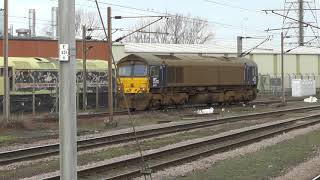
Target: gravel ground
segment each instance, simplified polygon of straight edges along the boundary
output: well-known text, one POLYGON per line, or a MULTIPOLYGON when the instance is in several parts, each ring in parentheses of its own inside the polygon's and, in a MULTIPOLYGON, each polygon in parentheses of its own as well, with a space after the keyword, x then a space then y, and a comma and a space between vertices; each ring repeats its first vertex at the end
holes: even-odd
MULTIPOLYGON (((262 149, 282 142, 287 140, 292 139, 297 136, 306 134, 313 131, 320 129, 320 124, 313 126, 303 129, 296 130, 291 132, 268 139, 243 147, 227 152, 214 155, 192 162, 182 165, 166 169, 152 174, 153 179, 159 179, 157 180, 166 179, 173 179, 178 176, 185 176, 193 171, 204 169, 206 169, 212 166, 219 161, 238 156, 242 156, 251 153, 256 152, 262 149)), ((319 156, 317 163, 318 167, 319 167, 320 158, 319 156)), ((142 180, 145 178, 141 177, 140 178, 136 178, 136 180, 142 180)), ((299 175, 304 176, 304 173, 299 175)), ((296 177, 293 175, 290 177, 296 177)), ((293 178, 296 179, 301 179, 299 178, 293 178)), ((287 179, 293 179, 289 178, 287 179)))
POLYGON ((305 180, 310 180, 315 177, 319 175, 320 175, 320 150, 317 155, 311 159, 289 170, 288 170, 287 174, 284 175, 273 179, 274 180, 290 180, 294 179, 305 180))

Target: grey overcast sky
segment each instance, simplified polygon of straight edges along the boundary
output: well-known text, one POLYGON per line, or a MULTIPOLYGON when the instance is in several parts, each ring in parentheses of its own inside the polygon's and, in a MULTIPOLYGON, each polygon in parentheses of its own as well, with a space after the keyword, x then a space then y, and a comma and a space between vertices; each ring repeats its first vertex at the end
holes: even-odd
MULTIPOLYGON (((282 24, 282 17, 270 14, 267 15, 260 10, 265 9, 281 9, 284 5, 284 0, 209 0, 98 0, 102 9, 102 14, 106 15, 106 7, 111 6, 113 11, 113 15, 124 15, 128 16, 141 15, 159 15, 166 12, 173 14, 177 13, 196 17, 200 17, 209 21, 210 27, 215 34, 215 38, 222 41, 226 40, 230 41, 235 40, 237 35, 250 36, 266 36, 269 34, 263 31, 269 28, 279 28, 282 24)), ((58 2, 57 0, 9 0, 9 19, 9 23, 14 25, 14 28, 28 27, 28 9, 36 9, 37 27, 37 34, 43 34, 43 28, 50 25, 51 12, 51 7, 57 6, 58 2)), ((82 9, 89 11, 96 12, 94 0, 76 0, 76 9, 82 9)), ((122 28, 127 29, 137 23, 137 20, 115 20, 113 27, 116 28, 122 28)), ((0 1, 3 5, 3 0, 0 1)))

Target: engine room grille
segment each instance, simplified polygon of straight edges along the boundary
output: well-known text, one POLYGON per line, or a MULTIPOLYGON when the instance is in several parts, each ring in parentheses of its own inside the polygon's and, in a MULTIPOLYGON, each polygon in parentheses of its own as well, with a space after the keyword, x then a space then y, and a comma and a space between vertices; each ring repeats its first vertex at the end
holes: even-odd
POLYGON ((176 70, 176 82, 179 83, 183 83, 184 81, 184 72, 182 71, 184 71, 183 67, 177 67, 176 70))
POLYGON ((169 67, 168 70, 168 83, 183 83, 184 81, 184 68, 182 67, 169 67))

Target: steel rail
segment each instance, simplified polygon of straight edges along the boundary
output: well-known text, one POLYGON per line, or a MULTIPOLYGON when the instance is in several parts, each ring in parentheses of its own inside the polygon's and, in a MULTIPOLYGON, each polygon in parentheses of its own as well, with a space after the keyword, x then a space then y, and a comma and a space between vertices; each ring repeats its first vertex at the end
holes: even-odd
MULTIPOLYGON (((286 132, 296 129, 302 128, 320 123, 320 113, 298 118, 292 118, 276 122, 268 123, 241 129, 237 131, 229 133, 223 133, 197 141, 178 146, 156 151, 154 152, 145 153, 145 159, 149 161, 150 167, 153 170, 158 170, 173 165, 180 164, 184 162, 189 162, 195 159, 208 156, 218 152, 222 152, 239 147, 286 132), (187 151, 191 151, 190 154, 185 155, 187 151), (159 162, 164 157, 166 160, 159 162), (193 151, 199 149, 196 153, 193 151), (182 156, 178 154, 183 152, 182 156), (214 147, 208 147, 214 145, 214 147)), ((83 177, 87 178, 88 177, 104 174, 112 175, 114 170, 117 169, 118 174, 112 176, 104 179, 110 180, 113 179, 126 179, 141 175, 141 169, 139 169, 139 165, 140 161, 139 156, 135 156, 124 159, 87 168, 79 168, 78 173, 79 178, 83 177)), ((46 176, 46 180, 58 179, 61 177, 58 175, 46 176)))
MULTIPOLYGON (((253 113, 248 115, 244 115, 228 117, 219 119, 213 119, 199 120, 187 122, 179 122, 175 124, 164 124, 159 127, 153 127, 144 129, 143 127, 139 127, 137 131, 138 138, 140 139, 153 137, 161 135, 179 132, 196 129, 228 123, 237 122, 246 120, 251 119, 258 119, 263 117, 267 117, 273 115, 291 112, 303 111, 310 110, 319 109, 320 105, 314 106, 300 108, 296 108, 281 110, 259 113, 253 113)), ((34 159, 41 158, 52 155, 58 155, 59 151, 59 143, 52 144, 27 148, 12 150, 10 151, 0 152, 0 165, 11 164, 11 163, 34 159)), ((113 134, 105 136, 86 139, 84 140, 78 140, 78 149, 79 151, 106 145, 123 143, 133 141, 135 137, 134 138, 132 130, 127 132, 116 132, 113 134)))
POLYGON ((320 175, 317 176, 312 179, 313 180, 320 180, 320 175))
MULTIPOLYGON (((80 118, 85 118, 100 117, 104 117, 110 114, 107 112, 80 112, 82 113, 78 113, 77 117, 80 118)), ((266 101, 254 101, 249 103, 249 105, 257 105, 268 104, 272 104, 281 103, 281 100, 268 100, 266 101)), ((44 117, 38 117, 35 119, 41 119, 46 118, 46 120, 58 120, 57 114, 51 114, 51 115, 44 117)), ((209 106, 207 105, 186 105, 182 107, 185 108, 204 108, 209 106)), ((116 115, 127 115, 127 110, 121 110, 113 112, 116 115)), ((302 100, 304 99, 298 98, 294 99, 287 100, 287 102, 303 101, 302 100)), ((138 114, 146 111, 134 111, 133 114, 138 114)), ((169 106, 168 109, 175 109, 175 107, 173 106, 169 106)), ((231 105, 231 107, 237 106, 241 106, 238 104, 234 105, 231 105)))

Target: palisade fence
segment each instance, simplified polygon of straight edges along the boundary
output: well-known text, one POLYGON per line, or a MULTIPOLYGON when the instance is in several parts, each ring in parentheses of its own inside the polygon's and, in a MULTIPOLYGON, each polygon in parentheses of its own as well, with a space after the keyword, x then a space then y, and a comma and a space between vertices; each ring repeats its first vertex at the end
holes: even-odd
MULTIPOLYGON (((281 96, 282 91, 281 82, 281 75, 265 74, 259 74, 258 83, 259 94, 272 94, 277 96, 281 96)), ((317 90, 317 94, 319 93, 320 83, 320 76, 312 73, 313 74, 297 74, 291 73, 293 74, 285 74, 284 79, 284 85, 286 94, 289 96, 291 95, 291 90, 292 86, 291 85, 292 79, 306 79, 315 80, 317 90)))

